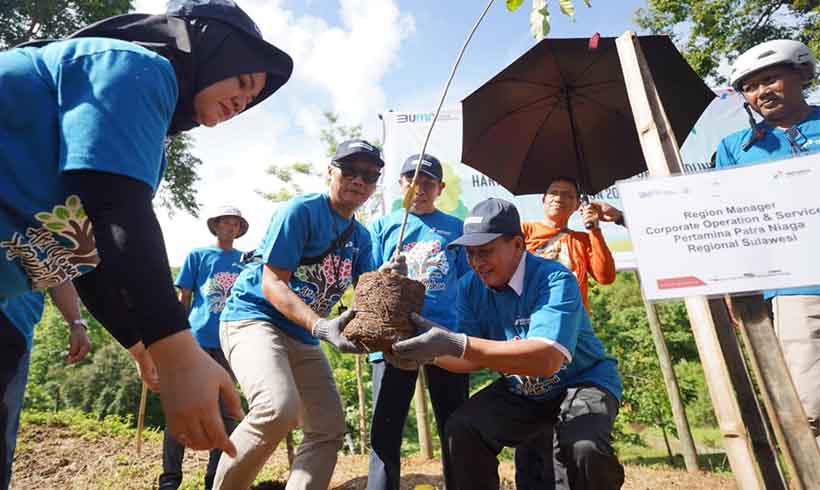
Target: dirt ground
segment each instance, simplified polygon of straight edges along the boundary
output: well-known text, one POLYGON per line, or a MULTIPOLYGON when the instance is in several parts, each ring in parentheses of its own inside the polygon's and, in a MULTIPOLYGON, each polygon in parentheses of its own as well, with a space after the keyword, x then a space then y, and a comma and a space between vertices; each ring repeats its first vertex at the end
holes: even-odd
MULTIPOLYGON (((161 468, 161 437, 155 434, 144 442, 141 457, 136 455, 134 439, 122 437, 80 436, 68 428, 30 425, 21 429, 14 466, 13 490, 47 490, 61 489, 84 490, 131 490, 156 488, 156 480, 161 468)), ((680 470, 651 468, 627 465, 625 490, 674 490, 733 489, 737 487, 731 477, 706 473, 690 474, 680 470)), ((402 490, 437 490, 442 489, 439 461, 407 458, 403 465, 402 490)), ((366 488, 367 457, 341 455, 330 488, 336 490, 362 490, 366 488)), ((287 458, 284 449, 280 448, 271 459, 260 477, 256 490, 273 490, 284 489, 282 482, 287 477, 287 458)), ((182 489, 202 488, 202 477, 207 460, 207 453, 188 451, 184 463, 186 478, 182 489)), ((513 468, 510 462, 502 462, 500 469, 504 490, 512 489, 513 468)))

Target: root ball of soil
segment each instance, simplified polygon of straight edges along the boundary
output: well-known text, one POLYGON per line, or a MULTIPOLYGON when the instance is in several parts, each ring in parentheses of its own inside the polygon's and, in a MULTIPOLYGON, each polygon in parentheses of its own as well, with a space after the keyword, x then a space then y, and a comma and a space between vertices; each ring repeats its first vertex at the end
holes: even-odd
POLYGON ((395 273, 381 272, 370 272, 360 276, 355 292, 354 308, 357 313, 344 330, 344 335, 351 340, 361 342, 371 351, 390 351, 393 343, 411 337, 415 334, 415 327, 410 320, 410 313, 421 313, 425 291, 424 284, 395 273))

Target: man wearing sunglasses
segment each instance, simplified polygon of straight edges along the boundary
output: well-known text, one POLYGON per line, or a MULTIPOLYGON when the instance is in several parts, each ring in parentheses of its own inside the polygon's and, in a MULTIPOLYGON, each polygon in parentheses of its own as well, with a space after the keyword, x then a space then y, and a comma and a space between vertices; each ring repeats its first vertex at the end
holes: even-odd
MULTIPOLYGON (((820 107, 807 104, 804 91, 816 75, 817 59, 805 44, 791 40, 773 40, 758 45, 739 55, 732 68, 730 84, 744 96, 751 127, 728 136, 719 143, 716 155, 716 168, 723 168, 738 165, 745 165, 798 156, 820 151, 820 107), (764 119, 760 122, 755 122, 751 109, 764 119)), ((817 426, 820 415, 820 286, 804 287, 766 291, 763 296, 771 302, 775 328, 786 362, 810 423, 820 445, 820 431, 817 426)))
POLYGON ((288 489, 328 489, 346 427, 341 402, 328 361, 319 345, 319 340, 324 339, 342 352, 363 352, 362 348, 345 338, 341 330, 354 317, 351 310, 333 319, 326 319, 347 288, 363 273, 372 270, 371 240, 367 229, 355 220, 354 213, 373 193, 383 164, 379 149, 364 140, 350 140, 339 144, 328 170, 330 182, 328 193, 298 196, 281 206, 274 215, 260 246, 254 253, 255 262, 246 267, 236 281, 221 316, 220 345, 250 405, 249 413, 230 436, 238 451, 235 459, 222 454, 218 467, 214 489, 247 489, 279 443, 298 423, 304 430, 304 438, 296 453, 288 483, 288 489))
MULTIPOLYGON (((436 157, 426 154, 421 159, 417 153, 407 158, 402 167, 400 181, 402 193, 406 194, 411 188, 416 167, 420 165, 415 185, 415 195, 411 205, 401 249, 409 277, 423 282, 426 288, 423 312, 425 316, 450 329, 456 328, 455 304, 459 278, 470 270, 463 249, 448 249, 447 245, 462 235, 463 221, 436 209, 435 202, 445 187, 442 165, 436 157)), ((371 451, 367 490, 398 490, 400 481, 400 453, 403 431, 418 374, 417 363, 402 364, 388 355, 385 363, 382 353, 371 354, 374 404, 371 426, 371 451)), ((444 427, 448 418, 468 397, 468 375, 450 372, 433 365, 424 366, 441 443, 446 488, 454 488, 449 453, 444 436, 444 427)), ((370 227, 374 266, 388 265, 395 252, 405 210, 400 209, 376 220, 370 227)))

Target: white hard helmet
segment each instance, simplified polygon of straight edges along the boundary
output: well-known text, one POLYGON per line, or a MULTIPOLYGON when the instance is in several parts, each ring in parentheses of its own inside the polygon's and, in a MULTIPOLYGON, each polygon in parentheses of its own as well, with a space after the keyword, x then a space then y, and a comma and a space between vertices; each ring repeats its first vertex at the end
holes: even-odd
POLYGON ((730 85, 739 91, 741 80, 762 69, 779 64, 790 64, 795 65, 810 64, 812 79, 816 75, 817 59, 808 47, 803 43, 798 41, 781 39, 764 42, 751 48, 740 55, 733 64, 730 76, 730 85))

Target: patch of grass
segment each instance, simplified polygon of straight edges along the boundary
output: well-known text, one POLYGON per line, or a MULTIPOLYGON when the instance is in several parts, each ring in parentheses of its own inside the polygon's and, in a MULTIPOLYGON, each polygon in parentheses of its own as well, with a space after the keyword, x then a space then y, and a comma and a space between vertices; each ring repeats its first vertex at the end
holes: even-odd
MULTIPOLYGON (((51 426, 71 428, 76 434, 86 440, 95 441, 104 436, 127 437, 136 437, 137 430, 131 427, 132 422, 131 417, 122 417, 111 415, 101 419, 92 414, 85 413, 74 409, 60 411, 42 411, 24 410, 21 415, 21 425, 51 426)), ((159 429, 146 427, 143 431, 143 440, 161 441, 162 433, 159 429)))

